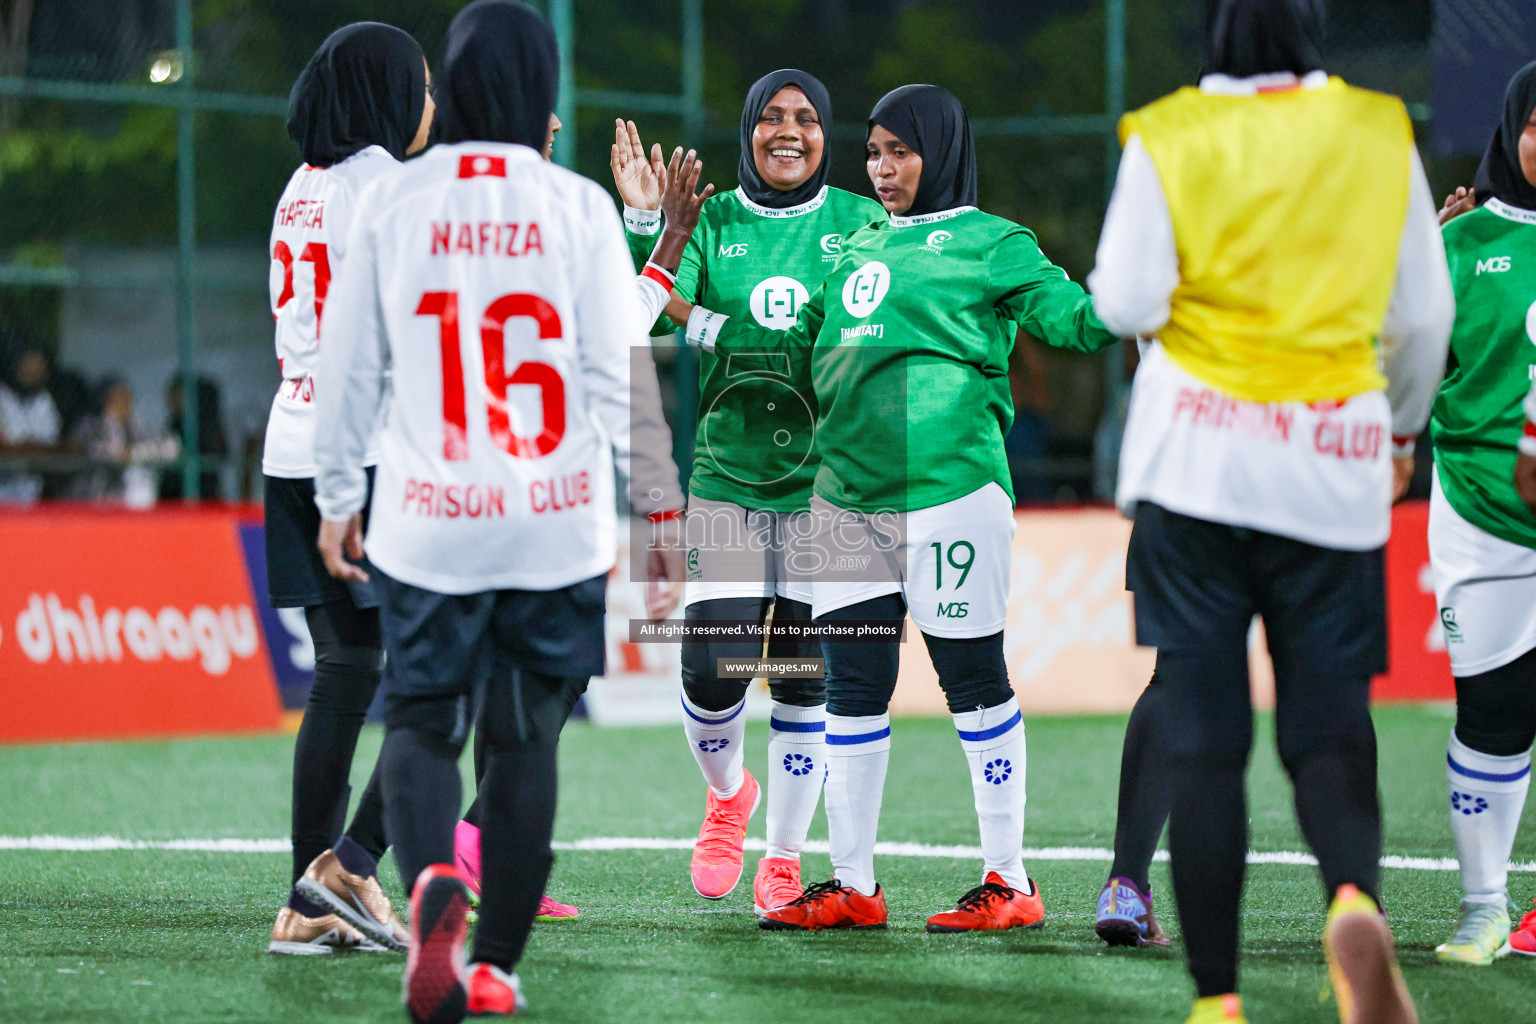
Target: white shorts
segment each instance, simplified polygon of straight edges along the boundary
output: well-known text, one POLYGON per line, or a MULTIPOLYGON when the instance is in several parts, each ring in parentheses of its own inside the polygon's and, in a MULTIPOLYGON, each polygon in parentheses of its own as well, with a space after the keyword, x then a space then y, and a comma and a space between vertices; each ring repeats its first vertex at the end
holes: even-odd
POLYGON ((1434 587, 1445 641, 1455 677, 1473 676, 1503 666, 1536 647, 1536 550, 1495 537, 1463 519, 1446 499, 1436 475, 1431 496, 1428 537, 1434 587))
POLYGON ((839 509, 817 496, 811 498, 811 512, 818 525, 814 536, 797 544, 791 560, 797 563, 812 549, 824 564, 811 588, 814 617, 888 594, 902 594, 914 622, 924 634, 947 638, 977 638, 1001 632, 1006 621, 1015 519, 1012 501, 994 481, 969 495, 932 507, 900 514, 868 516, 839 509))
POLYGON ((690 496, 684 523, 686 568, 684 606, 714 599, 784 597, 807 604, 811 601, 810 580, 792 578, 786 556, 790 520, 807 513, 781 513, 768 510, 750 510, 736 504, 690 496))

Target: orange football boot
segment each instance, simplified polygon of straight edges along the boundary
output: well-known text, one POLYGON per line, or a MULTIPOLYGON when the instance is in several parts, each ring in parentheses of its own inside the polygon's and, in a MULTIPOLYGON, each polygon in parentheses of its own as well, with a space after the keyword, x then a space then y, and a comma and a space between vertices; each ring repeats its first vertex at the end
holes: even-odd
POLYGON ((843 885, 835 878, 827 882, 816 883, 807 888, 801 896, 784 906, 759 915, 760 928, 771 930, 819 930, 832 928, 883 929, 887 927, 888 911, 882 888, 877 887, 873 896, 865 896, 855 889, 843 885))
POLYGON ((719 799, 712 789, 708 790, 706 813, 691 859, 691 878, 696 891, 705 898, 718 899, 727 895, 735 888, 743 872, 744 846, 748 822, 758 806, 761 791, 758 783, 749 771, 743 768, 743 782, 737 793, 728 800, 719 799))
POLYGON ((1525 914, 1518 927, 1510 933, 1509 942, 1511 952, 1525 956, 1536 956, 1536 910, 1525 914))
POLYGON ((754 908, 757 914, 761 915, 789 904, 803 895, 799 861, 785 858, 771 858, 765 857, 760 859, 753 886, 754 896, 754 908))
POLYGON ((1030 879, 1032 892, 1028 894, 1009 887, 996 871, 987 873, 983 884, 965 893, 959 900, 955 910, 934 915, 927 922, 927 932, 946 933, 979 930, 1005 930, 1015 928, 1040 928, 1044 922, 1044 910, 1037 883, 1030 879))
POLYGON ((527 1009, 527 1004, 522 992, 518 976, 514 973, 507 973, 489 963, 475 963, 470 965, 466 983, 468 1016, 476 1017, 512 1016, 527 1009))

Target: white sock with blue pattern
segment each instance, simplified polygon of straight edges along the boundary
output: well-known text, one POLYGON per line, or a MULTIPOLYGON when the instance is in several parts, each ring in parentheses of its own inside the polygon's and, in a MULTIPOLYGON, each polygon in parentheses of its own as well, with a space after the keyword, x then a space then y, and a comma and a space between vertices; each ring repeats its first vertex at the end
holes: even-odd
POLYGON ((825 800, 833 878, 869 897, 877 889, 873 864, 879 817, 890 754, 890 714, 850 717, 826 715, 826 749, 828 772, 825 785, 825 800))
POLYGON ((1453 733, 1449 745, 1447 772, 1451 826, 1458 849, 1463 887, 1469 902, 1504 904, 1507 900, 1508 865, 1530 782, 1531 751, 1505 758, 1479 752, 1463 744, 1453 733))
POLYGON ((743 783, 743 751, 745 727, 744 700, 731 708, 720 711, 708 711, 694 704, 684 695, 682 699, 684 731, 695 759, 714 794, 723 800, 734 797, 743 783))
POLYGON ((798 860, 820 798, 826 773, 825 750, 826 710, 824 704, 808 707, 785 704, 775 701, 772 706, 768 747, 768 770, 764 777, 767 793, 766 807, 767 857, 798 860))
POLYGON ((990 708, 952 715, 970 771, 984 862, 984 874, 995 870, 1012 889, 1030 893, 1030 884, 1022 859, 1026 798, 1026 752, 1025 729, 1016 697, 990 708))

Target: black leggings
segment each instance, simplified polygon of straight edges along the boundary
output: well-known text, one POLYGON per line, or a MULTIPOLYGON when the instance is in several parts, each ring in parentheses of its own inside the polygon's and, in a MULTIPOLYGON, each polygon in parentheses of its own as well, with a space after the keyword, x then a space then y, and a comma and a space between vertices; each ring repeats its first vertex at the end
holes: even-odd
MULTIPOLYGON (((565 722, 588 680, 553 677, 516 668, 498 655, 492 682, 487 686, 478 726, 485 731, 485 772, 480 788, 481 814, 482 904, 472 958, 510 971, 522 954, 553 863, 551 844, 557 797, 557 743, 565 722)), ((395 693, 388 696, 386 744, 381 758, 386 774, 386 809, 397 861, 408 889, 426 865, 453 862, 452 835, 462 793, 457 762, 467 736, 471 699, 461 695, 415 697, 395 693)))
MULTIPOLYGON (((295 744, 292 789, 292 881, 297 881, 311 861, 342 836, 351 791, 348 782, 358 736, 379 684, 382 650, 377 609, 358 609, 350 599, 342 599, 304 609, 315 652, 315 676, 295 744)), ((377 766, 364 792, 348 834, 377 860, 386 849, 377 766)))
POLYGON ((1536 738, 1536 648, 1507 664, 1480 674, 1456 678, 1457 714, 1455 733, 1460 741, 1473 750, 1493 756, 1508 757, 1527 752, 1536 738))
MULTIPOLYGON (((693 704, 708 711, 724 711, 741 702, 751 680, 719 677, 716 673, 717 659, 756 659, 763 654, 762 642, 755 640, 684 640, 682 647, 682 679, 684 692, 693 704)), ((691 603, 685 610, 685 621, 766 621, 771 604, 776 622, 809 622, 811 617, 809 605, 785 598, 725 598, 691 603)), ((827 702, 825 680, 811 678, 769 679, 771 697, 780 703, 804 707, 818 706, 827 702)), ((793 639, 771 633, 766 654, 771 658, 814 658, 822 655, 821 645, 816 642, 793 639)))
MULTIPOLYGON (((863 642, 823 641, 822 648, 825 659, 828 712, 841 717, 864 717, 887 712, 897 680, 900 645, 895 641, 863 642)), ((1013 698, 1003 651, 1002 632, 984 638, 952 639, 922 634, 952 714, 997 706, 1013 698)), ((907 611, 902 596, 893 593, 820 615, 818 621, 860 620, 901 622, 907 611)))

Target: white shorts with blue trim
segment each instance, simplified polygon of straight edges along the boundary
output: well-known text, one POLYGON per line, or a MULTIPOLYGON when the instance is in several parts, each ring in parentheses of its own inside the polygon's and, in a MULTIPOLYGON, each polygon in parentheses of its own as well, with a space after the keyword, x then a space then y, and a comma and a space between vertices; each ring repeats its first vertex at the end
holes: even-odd
POLYGON ((737 504, 690 496, 684 523, 686 549, 685 606, 708 600, 735 598, 769 598, 777 596, 810 604, 811 588, 809 579, 794 577, 788 563, 792 519, 805 513, 782 513, 769 510, 751 510, 737 504))
POLYGON ((1442 633, 1455 677, 1478 675, 1506 665, 1536 647, 1536 550, 1493 536, 1463 519, 1448 502, 1436 476, 1432 489, 1428 533, 1431 567, 1442 633))
POLYGON ((813 617, 889 594, 901 594, 914 623, 925 634, 946 638, 988 637, 1003 630, 1007 617, 1013 539, 1016 527, 1013 505, 1003 488, 993 481, 966 496, 935 506, 898 514, 867 516, 838 508, 816 495, 811 498, 811 513, 818 526, 816 534, 791 549, 792 564, 814 547, 817 560, 825 565, 811 587, 813 617))

